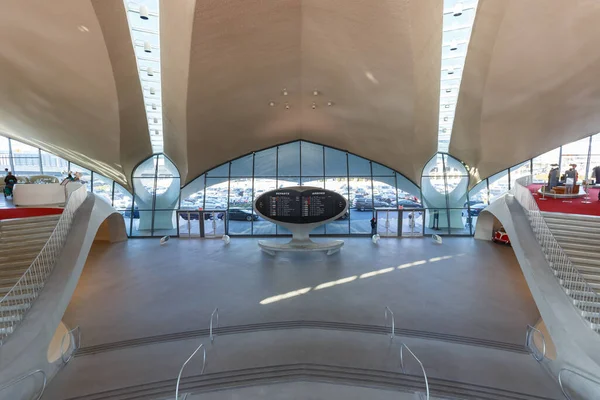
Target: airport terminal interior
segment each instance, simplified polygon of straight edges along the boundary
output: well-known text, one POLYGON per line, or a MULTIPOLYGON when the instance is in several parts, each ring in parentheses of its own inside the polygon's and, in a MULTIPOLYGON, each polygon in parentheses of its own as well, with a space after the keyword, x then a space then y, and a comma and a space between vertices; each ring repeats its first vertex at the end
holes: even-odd
POLYGON ((600 400, 600 81, 596 78, 600 65, 600 2, 583 0, 0 0, 0 166, 3 170, 0 217, 0 400, 402 399, 445 400, 600 400))

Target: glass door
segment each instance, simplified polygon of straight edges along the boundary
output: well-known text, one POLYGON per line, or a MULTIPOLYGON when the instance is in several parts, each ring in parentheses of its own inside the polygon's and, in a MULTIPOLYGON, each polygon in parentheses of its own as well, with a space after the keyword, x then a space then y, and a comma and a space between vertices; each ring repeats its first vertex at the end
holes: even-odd
POLYGON ((200 237, 200 211, 182 211, 177 211, 177 216, 179 236, 185 238, 200 237))
POLYGON ((399 211, 395 210, 376 210, 377 229, 377 233, 382 237, 398 237, 398 223, 399 211))
POLYGON ((223 236, 226 232, 227 212, 224 210, 211 210, 202 212, 203 230, 203 237, 208 238, 219 238, 223 236))
POLYGON ((418 237, 423 236, 424 222, 424 217, 425 213, 423 209, 403 209, 402 212, 402 237, 418 237))

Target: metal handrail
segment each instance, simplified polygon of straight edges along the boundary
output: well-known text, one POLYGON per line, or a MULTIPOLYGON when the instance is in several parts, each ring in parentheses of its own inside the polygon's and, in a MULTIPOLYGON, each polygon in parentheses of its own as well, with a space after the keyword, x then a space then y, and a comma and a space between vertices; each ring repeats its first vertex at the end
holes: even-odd
POLYGON ((563 368, 559 371, 558 378, 559 385, 561 389, 561 390, 565 397, 569 400, 573 400, 566 392, 563 386, 562 379, 562 375, 564 371, 570 372, 600 386, 600 381, 585 375, 582 373, 569 368, 563 368))
POLYGON ((390 308, 387 305, 384 309, 385 326, 387 327, 388 316, 388 312, 391 316, 391 330, 390 339, 393 340, 395 335, 395 322, 394 315, 390 308))
POLYGON ((203 351, 203 364, 202 368, 201 375, 204 373, 206 361, 206 349, 204 348, 204 344, 200 344, 196 349, 190 356, 183 364, 178 375, 176 387, 176 393, 175 400, 179 400, 179 390, 180 380, 185 367, 189 362, 202 347, 203 351))
POLYGON ((43 383, 42 388, 40 392, 35 399, 35 400, 39 400, 42 396, 45 390, 45 389, 47 382, 47 377, 46 373, 42 370, 41 369, 37 369, 37 370, 32 371, 20 377, 16 378, 9 382, 1 386, 0 387, 0 391, 1 391, 13 385, 22 381, 27 378, 36 374, 37 373, 41 373, 43 377, 43 383))
POLYGON ((424 377, 426 389, 426 400, 429 400, 429 392, 428 379, 423 365, 419 358, 415 355, 405 343, 401 343, 400 350, 400 360, 402 372, 406 371, 405 370, 404 368, 403 351, 404 347, 408 351, 419 364, 422 370, 424 377))
POLYGON ((532 183, 532 176, 517 178, 515 186, 510 191, 525 211, 535 235, 554 274, 565 293, 573 299, 573 303, 579 310, 579 314, 586 322, 589 328, 600 327, 600 314, 597 310, 597 305, 600 301, 600 296, 594 291, 586 280, 575 267, 550 230, 543 217, 535 199, 527 186, 532 183))
POLYGON ((532 331, 536 331, 537 332, 541 335, 542 341, 542 353, 541 358, 538 358, 533 350, 531 352, 532 355, 536 361, 540 362, 545 358, 546 354, 546 343, 544 335, 541 331, 531 325, 527 324, 526 339, 526 347, 531 349, 530 345, 530 341, 533 336, 532 331))
MULTIPOLYGON (((60 347, 61 353, 61 357, 64 364, 67 364, 72 358, 75 352, 80 348, 81 344, 81 330, 79 326, 76 326, 76 327, 70 330, 64 334, 62 338, 60 347), (72 332, 77 331, 77 340, 74 340, 73 350, 67 359, 65 359, 64 344, 65 338, 69 336, 72 332)), ((74 334, 73 337, 75 338, 74 334)))
POLYGON ((51 273, 66 241, 77 209, 81 206, 87 197, 87 187, 83 186, 72 193, 51 235, 39 253, 28 268, 8 292, 0 300, 0 343, 0 347, 9 335, 13 333, 17 326, 23 319, 25 314, 30 308, 44 286, 48 277, 51 273))
POLYGON ((213 332, 213 318, 215 315, 216 313, 216 328, 220 327, 219 326, 219 316, 218 307, 214 309, 211 315, 209 328, 210 334, 209 333, 211 343, 213 343, 214 339, 213 332))

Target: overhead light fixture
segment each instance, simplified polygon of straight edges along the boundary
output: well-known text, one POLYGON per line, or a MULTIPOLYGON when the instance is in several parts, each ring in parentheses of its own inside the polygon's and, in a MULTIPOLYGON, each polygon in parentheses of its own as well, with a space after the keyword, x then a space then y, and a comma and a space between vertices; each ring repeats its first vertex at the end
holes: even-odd
POLYGON ((449 121, 448 120, 448 117, 444 117, 443 120, 445 122, 449 121))
POLYGON ((450 88, 448 88, 444 91, 446 91, 446 93, 451 93, 452 89, 450 88))
POLYGON ((274 107, 275 106, 275 102, 271 101, 269 102, 269 106, 274 107))
POLYGON ((144 51, 147 53, 151 53, 152 51, 151 44, 149 42, 145 41, 144 44, 144 51))
POLYGON ((316 109, 317 108, 317 104, 314 102, 313 102, 311 107, 313 108, 311 109, 316 109))
POLYGON ((158 123, 158 118, 154 117, 153 119, 153 123, 156 124, 158 123))
POLYGON ((141 19, 144 20, 148 20, 149 18, 149 14, 148 9, 146 5, 140 5, 139 10, 139 14, 141 19))
POLYGON ((78 28, 79 31, 84 32, 89 32, 89 28, 87 28, 87 27, 83 25, 79 25, 78 28))
POLYGON ((156 91, 155 92, 155 88, 151 87, 150 90, 149 89, 151 95, 155 95, 156 91))
POLYGON ((314 96, 318 96, 319 95, 319 91, 317 90, 313 90, 313 94, 314 96))
POLYGON ((446 108, 450 108, 450 106, 451 105, 447 104, 443 107, 446 108))
POLYGON ((155 130, 155 135, 159 135, 159 130, 155 130))
POLYGON ((328 101, 327 105, 329 106, 333 106, 333 102, 332 101, 328 101))
POLYGON ((287 103, 286 102, 285 107, 288 111, 290 109, 290 105, 287 103))
POLYGON ((462 2, 457 2, 454 7, 453 12, 453 16, 457 17, 462 15, 463 13, 463 6, 462 2))
POLYGON ((445 128, 443 128, 441 129, 442 133, 446 133, 447 131, 447 129, 445 128))
POLYGON ((287 89, 284 88, 282 92, 283 95, 286 96, 288 95, 288 93, 287 89))
POLYGON ((151 106, 152 110, 156 110, 157 109, 157 105, 154 103, 152 103, 151 106))
POLYGON ((456 51, 458 47, 458 44, 456 40, 452 40, 450 44, 450 51, 456 51))
POLYGON ((146 70, 148 76, 154 76, 154 72, 152 67, 147 67, 146 70))
POLYGON ((453 75, 454 73, 455 72, 453 67, 451 66, 447 68, 447 74, 449 75, 453 75))

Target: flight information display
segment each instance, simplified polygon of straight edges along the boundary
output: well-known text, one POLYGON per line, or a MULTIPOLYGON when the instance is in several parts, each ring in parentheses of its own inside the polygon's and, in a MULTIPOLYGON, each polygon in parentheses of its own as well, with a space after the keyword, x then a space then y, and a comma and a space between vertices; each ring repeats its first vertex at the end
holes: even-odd
POLYGON ((342 213, 346 207, 346 199, 338 193, 324 189, 304 187, 294 187, 269 191, 261 195, 256 201, 255 205, 258 213, 268 218, 276 221, 292 223, 312 223, 324 221, 335 217, 342 213))

